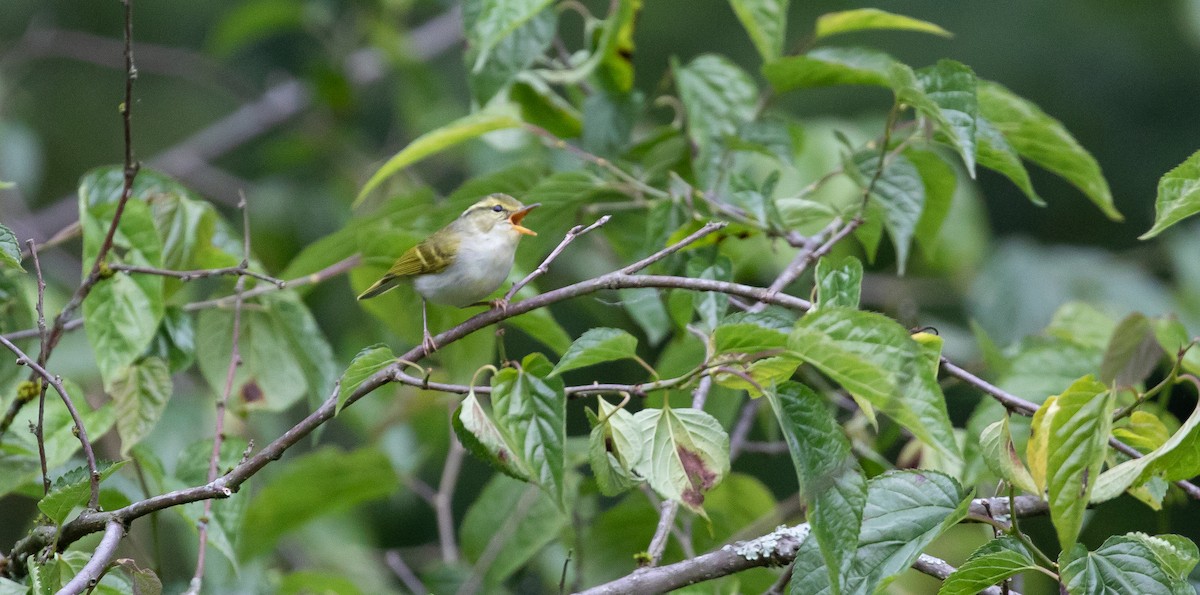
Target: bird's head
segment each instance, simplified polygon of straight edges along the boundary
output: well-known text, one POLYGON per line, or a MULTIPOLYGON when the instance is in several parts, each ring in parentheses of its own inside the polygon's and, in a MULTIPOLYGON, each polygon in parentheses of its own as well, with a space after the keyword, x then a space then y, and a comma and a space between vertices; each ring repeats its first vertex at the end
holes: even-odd
POLYGON ((521 222, 527 214, 540 204, 525 205, 511 196, 501 193, 494 193, 482 199, 464 211, 460 216, 459 220, 482 233, 490 232, 497 228, 510 230, 515 233, 536 236, 535 232, 523 226, 521 222))

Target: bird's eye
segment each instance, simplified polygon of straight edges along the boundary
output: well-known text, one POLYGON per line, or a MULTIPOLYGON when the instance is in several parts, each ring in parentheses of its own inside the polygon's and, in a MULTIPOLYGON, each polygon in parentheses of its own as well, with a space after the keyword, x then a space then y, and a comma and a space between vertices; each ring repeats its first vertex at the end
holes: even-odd
POLYGON ((498 213, 503 211, 504 209, 502 205, 494 205, 492 209, 493 211, 498 213))

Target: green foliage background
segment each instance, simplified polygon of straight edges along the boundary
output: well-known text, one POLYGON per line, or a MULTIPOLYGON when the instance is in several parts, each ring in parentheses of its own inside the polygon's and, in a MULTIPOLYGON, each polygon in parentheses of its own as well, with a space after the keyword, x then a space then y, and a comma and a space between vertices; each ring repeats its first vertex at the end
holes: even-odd
MULTIPOLYGON (((357 211, 350 206, 373 171, 412 139, 467 114, 492 81, 468 77, 472 55, 451 31, 419 28, 450 10, 450 3, 407 0, 364 2, 262 0, 184 3, 146 0, 136 5, 134 34, 138 65, 133 139, 138 157, 161 167, 235 223, 238 191, 248 198, 255 266, 283 278, 296 278, 362 249, 365 265, 249 315, 251 328, 306 329, 286 345, 249 346, 245 375, 267 389, 277 413, 254 412, 238 417, 230 434, 266 443, 328 395, 321 389, 365 347, 384 341, 400 354, 419 331, 412 293, 360 305, 353 298, 405 243, 440 225, 481 193, 532 187, 557 170, 529 221, 542 235, 522 245, 518 270, 529 271, 576 221, 550 205, 595 181, 566 154, 512 136, 466 143, 395 175, 357 211), (312 105, 199 167, 155 157, 289 77, 303 86, 312 105), (364 244, 339 230, 365 230, 376 239, 364 244), (316 333, 328 338, 328 348, 305 342, 316 333)), ((1200 226, 1185 221, 1151 242, 1136 241, 1153 224, 1156 183, 1198 149, 1200 78, 1200 3, 1181 0, 1147 6, 1118 2, 907 3, 885 8, 936 23, 955 34, 951 39, 908 32, 854 33, 837 43, 871 46, 917 67, 952 58, 1035 103, 1061 123, 1099 163, 1124 222, 1111 221, 1074 186, 1034 166, 1028 170, 1045 207, 1037 207, 1009 180, 981 167, 976 183, 961 182, 939 238, 918 237, 904 276, 896 277, 897 251, 886 241, 872 263, 852 240, 842 243, 831 262, 850 254, 867 261, 860 303, 906 324, 936 326, 952 360, 989 363, 989 378, 1014 394, 1040 401, 1100 366, 1110 327, 1130 311, 1177 315, 1192 337, 1200 327, 1200 226), (1004 358, 992 351, 1025 340, 1004 358), (973 327, 995 343, 975 340, 973 327)), ((415 563, 429 588, 462 582, 470 566, 437 563, 435 517, 411 489, 410 477, 436 486, 449 443, 451 398, 388 385, 339 415, 314 443, 304 443, 215 510, 233 521, 211 539, 209 585, 284 592, 322 584, 337 592, 382 592, 398 588, 380 553, 393 548, 415 563)), ((0 192, 0 218, 19 238, 46 239, 79 216, 72 195, 89 169, 120 162, 119 6, 114 2, 8 0, 0 24, 0 178, 17 186, 0 192)), ((604 487, 583 486, 595 521, 583 527, 551 499, 468 457, 453 504, 463 554, 469 562, 484 554, 497 521, 516 508, 528 515, 482 581, 518 592, 553 591, 571 543, 585 543, 582 585, 625 575, 653 532, 658 513, 643 497, 591 498, 604 487)), ((161 465, 137 476, 124 469, 105 484, 104 507, 202 481, 212 426, 212 395, 228 355, 228 312, 212 310, 176 338, 194 344, 200 370, 178 375, 158 424, 140 425, 100 405, 135 380, 100 374, 84 332, 69 334, 51 366, 88 398, 88 432, 116 428, 98 447, 107 459, 127 455, 117 436, 139 436, 161 465)), ((655 1, 644 5, 633 33, 633 84, 649 101, 674 89, 670 70, 712 51, 741 66, 764 88, 757 49, 726 2, 655 1)), ((771 108, 795 120, 802 170, 780 183, 798 186, 839 165, 842 133, 855 147, 880 135, 891 103, 889 89, 851 86, 786 93, 771 108)), ((690 367, 698 345, 662 339, 623 308, 586 297, 551 309, 562 330, 541 319, 511 323, 503 341, 509 358, 543 350, 552 358, 525 368, 546 369, 591 327, 617 327, 637 338, 636 354, 668 378, 690 367)), ((706 501, 712 531, 697 517, 696 550, 703 551, 738 533, 798 488, 787 456, 747 452, 706 501)), ((1126 495, 1105 503, 1087 517, 1078 540, 1089 549, 1144 547, 1109 537, 1135 531, 1200 537, 1195 504, 1172 492, 1157 512, 1126 495)), ((162 544, 141 520, 127 548, 137 560, 156 558, 169 592, 183 587, 196 559, 192 526, 201 509, 195 504, 159 515, 162 544)), ((638 214, 619 215, 606 231, 611 252, 574 245, 537 285, 551 289, 631 262, 645 234, 638 214)), ((734 280, 767 286, 792 255, 756 237, 728 249, 734 280)), ((438 358, 438 378, 463 383, 494 357, 495 336, 485 331, 458 343, 438 358)), ((44 254, 50 310, 57 311, 78 283, 80 243, 44 254)), ((0 495, 0 548, 6 549, 29 529, 38 491, 0 495)), ((958 565, 989 536, 977 526, 954 528, 928 550, 958 565)), ((564 373, 567 383, 645 378, 643 369, 627 357, 564 373)), ((785 51, 809 35, 817 15, 858 5, 792 2, 785 51)), ((878 437, 855 418, 851 434, 893 461, 906 455, 899 427, 885 421, 878 437)), ((192 364, 164 343, 139 380, 147 386, 192 364)), ((958 385, 946 390, 950 420, 968 429, 979 395, 958 385)), ((538 124, 565 138, 579 136, 603 157, 618 149, 548 112, 538 124)), ((729 430, 741 403, 740 392, 718 387, 706 410, 729 430)), ((576 457, 589 426, 582 406, 568 403, 565 452, 576 457)), ((239 244, 226 244, 170 268, 236 265, 239 244)), ((167 291, 192 299, 229 294, 230 282, 178 286, 166 280, 167 291)), ((1022 523, 1038 545, 1056 552, 1060 544, 1048 518, 1022 523)), ((775 576, 757 569, 712 588, 763 590, 775 576)), ((675 105, 648 107, 634 138, 672 121, 675 105)), ((897 593, 932 592, 932 580, 910 571, 888 589, 897 593)), ((1169 404, 1171 430, 1193 410, 1195 396, 1183 389, 1169 404)), ((569 9, 559 18, 566 44, 580 47, 579 16, 569 9)), ((752 436, 759 441, 783 440, 765 406, 752 436)), ((470 314, 441 308, 430 321, 443 329, 470 314)), ((1030 421, 1015 418, 1013 431, 1021 454, 1030 421)), ((30 298, 28 288, 3 300, 3 308, 30 298)), ((599 192, 587 199, 600 205, 623 197, 599 192)), ((1031 574, 1025 593, 1050 589, 1031 574)), ((595 15, 604 15, 609 3, 585 2, 595 15)), ((558 468, 552 493, 562 493, 563 471, 558 468)), ((235 442, 226 458, 235 463, 243 445, 235 442)), ((792 517, 768 520, 759 534, 792 517)), ((685 554, 671 544, 666 561, 685 554)), ((661 230, 664 242, 682 221, 661 230)), ((883 469, 864 459, 869 475, 883 469)))

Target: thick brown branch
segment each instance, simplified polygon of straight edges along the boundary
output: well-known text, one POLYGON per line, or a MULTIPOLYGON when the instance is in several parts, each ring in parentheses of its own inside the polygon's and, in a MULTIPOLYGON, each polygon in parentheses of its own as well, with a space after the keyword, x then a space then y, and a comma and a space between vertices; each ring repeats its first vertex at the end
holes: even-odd
POLYGON ((114 520, 106 523, 104 535, 93 553, 91 558, 75 577, 74 577, 59 591, 59 595, 76 595, 92 589, 103 575, 109 564, 115 556, 117 548, 126 531, 125 526, 119 522, 114 520))

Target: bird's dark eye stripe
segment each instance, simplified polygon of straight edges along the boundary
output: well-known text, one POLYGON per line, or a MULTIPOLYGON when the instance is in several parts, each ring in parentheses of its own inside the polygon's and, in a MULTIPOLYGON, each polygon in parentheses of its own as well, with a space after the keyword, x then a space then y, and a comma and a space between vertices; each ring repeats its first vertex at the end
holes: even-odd
POLYGON ((496 205, 494 206, 493 206, 492 210, 498 213, 503 211, 504 207, 501 205, 496 205))

